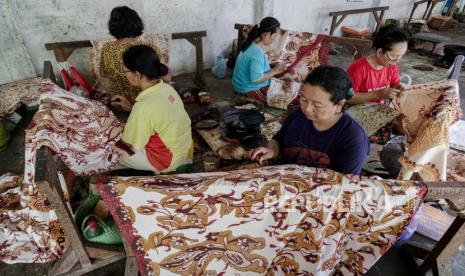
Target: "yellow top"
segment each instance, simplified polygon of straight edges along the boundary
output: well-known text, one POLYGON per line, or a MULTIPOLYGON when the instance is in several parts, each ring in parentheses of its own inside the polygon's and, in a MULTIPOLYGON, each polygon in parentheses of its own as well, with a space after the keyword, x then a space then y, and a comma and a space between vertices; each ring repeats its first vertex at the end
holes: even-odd
POLYGON ((124 75, 121 68, 122 66, 122 56, 125 51, 132 46, 137 45, 147 45, 154 49, 159 55, 159 49, 154 45, 145 41, 135 40, 135 41, 121 45, 113 42, 109 42, 104 45, 101 51, 100 67, 100 71, 103 76, 109 79, 109 93, 113 95, 124 95, 132 104, 140 91, 140 89, 134 86, 132 86, 124 75))
POLYGON ((134 105, 124 129, 122 137, 123 141, 131 145, 136 151, 145 148, 149 162, 159 171, 163 172, 172 171, 189 160, 192 160, 193 154, 193 144, 191 132, 191 121, 177 92, 170 86, 160 81, 161 82, 141 92, 137 97, 134 105))

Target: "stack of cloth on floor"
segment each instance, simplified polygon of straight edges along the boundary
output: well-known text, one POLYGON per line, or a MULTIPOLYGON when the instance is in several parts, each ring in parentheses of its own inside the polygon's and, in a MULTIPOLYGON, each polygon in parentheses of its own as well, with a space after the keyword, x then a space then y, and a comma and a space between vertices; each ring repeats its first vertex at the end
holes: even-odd
POLYGON ((141 275, 232 275, 236 274, 259 275, 269 274, 288 275, 362 275, 390 248, 407 226, 423 200, 427 190, 426 185, 412 181, 383 180, 340 174, 329 170, 293 165, 284 165, 237 171, 149 177, 102 177, 98 179, 97 187, 119 228, 132 248, 141 275))

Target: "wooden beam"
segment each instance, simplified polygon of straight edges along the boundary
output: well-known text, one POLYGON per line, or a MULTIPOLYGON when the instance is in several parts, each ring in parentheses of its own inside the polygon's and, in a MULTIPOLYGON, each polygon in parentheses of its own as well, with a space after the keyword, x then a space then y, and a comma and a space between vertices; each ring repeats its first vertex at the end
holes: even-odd
POLYGON ((380 6, 382 7, 367 8, 361 9, 343 10, 345 11, 330 12, 329 15, 330 16, 349 15, 352 14, 366 13, 368 12, 379 11, 388 10, 389 8, 389 6, 380 6))
POLYGON ((325 40, 326 42, 330 42, 344 45, 355 46, 359 46, 365 48, 371 48, 372 44, 372 42, 371 40, 352 38, 347 37, 327 36, 325 40))
POLYGON ((42 76, 42 78, 46 78, 51 80, 55 83, 56 83, 56 79, 55 75, 53 71, 53 67, 51 62, 49 61, 44 61, 42 76))
POLYGON ((174 40, 179 39, 183 39, 199 37, 205 37, 207 36, 207 32, 205 31, 195 31, 193 32, 189 32, 173 33, 172 35, 172 39, 174 40))
POLYGON ((196 52, 196 75, 193 82, 203 90, 206 90, 206 84, 203 77, 203 46, 202 37, 194 37, 190 38, 186 38, 191 44, 195 46, 196 52))
MULTIPOLYGON (((58 42, 49 43, 45 43, 45 48, 48 50, 60 50, 66 48, 71 49, 86 48, 91 47, 93 46, 91 41, 89 40, 82 40, 78 41, 58 42)), ((172 39, 176 40, 177 39, 183 39, 197 37, 206 37, 207 35, 206 31, 193 31, 195 32, 190 32, 172 33, 172 39)))
POLYGON ((83 241, 79 233, 79 230, 74 222, 73 217, 66 205, 63 196, 57 173, 58 169, 56 163, 53 159, 52 153, 50 149, 46 147, 42 147, 37 152, 38 167, 36 165, 36 185, 40 192, 47 196, 47 197, 53 206, 67 239, 70 239, 71 245, 70 249, 74 250, 82 267, 87 267, 92 265, 90 258, 85 249, 83 243, 83 241))
POLYGON ((90 40, 83 40, 79 41, 59 42, 50 43, 46 43, 44 47, 48 50, 55 50, 65 48, 75 48, 73 49, 81 48, 92 47, 92 44, 90 40))
POLYGON ((331 27, 330 28, 330 33, 328 34, 333 35, 337 25, 337 16, 333 16, 332 19, 331 27))

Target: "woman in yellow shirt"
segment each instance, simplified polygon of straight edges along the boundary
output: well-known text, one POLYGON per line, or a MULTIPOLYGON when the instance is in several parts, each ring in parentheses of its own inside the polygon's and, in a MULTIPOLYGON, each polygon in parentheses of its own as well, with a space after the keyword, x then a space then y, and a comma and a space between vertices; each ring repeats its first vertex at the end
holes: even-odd
MULTIPOLYGON (((137 12, 126 6, 114 7, 111 12, 108 27, 110 33, 116 40, 105 44, 101 50, 100 69, 101 75, 109 79, 109 87, 110 91, 106 91, 113 95, 123 95, 133 103, 140 90, 140 89, 131 85, 126 78, 121 70, 121 58, 123 53, 130 47, 136 45, 147 45, 154 49, 159 55, 159 50, 153 43, 140 39, 144 29, 144 24, 137 12)), ((169 73, 162 78, 166 81, 172 80, 169 73)))
POLYGON ((129 118, 123 130, 122 141, 136 152, 127 159, 120 161, 120 166, 140 170, 148 170, 157 173, 174 171, 187 164, 192 163, 193 151, 193 143, 191 133, 191 121, 177 92, 161 78, 168 73, 168 68, 160 62, 159 58, 154 49, 146 45, 137 45, 129 48, 122 56, 123 65, 121 69, 130 84, 136 87, 141 91, 135 98, 134 105, 126 97, 119 95, 113 97, 112 104, 130 112, 129 118))

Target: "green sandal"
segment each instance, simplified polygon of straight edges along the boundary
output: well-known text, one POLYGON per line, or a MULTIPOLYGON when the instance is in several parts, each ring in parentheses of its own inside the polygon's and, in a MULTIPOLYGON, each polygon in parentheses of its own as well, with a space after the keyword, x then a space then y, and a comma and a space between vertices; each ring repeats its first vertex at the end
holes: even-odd
POLYGON ((116 245, 122 243, 122 238, 120 233, 116 225, 112 219, 107 223, 106 223, 97 217, 93 215, 87 215, 82 222, 81 228, 84 238, 88 241, 104 244, 111 245, 116 245), (89 219, 94 219, 99 228, 100 227, 102 231, 99 235, 93 236, 90 235, 91 226, 86 225, 89 219))

